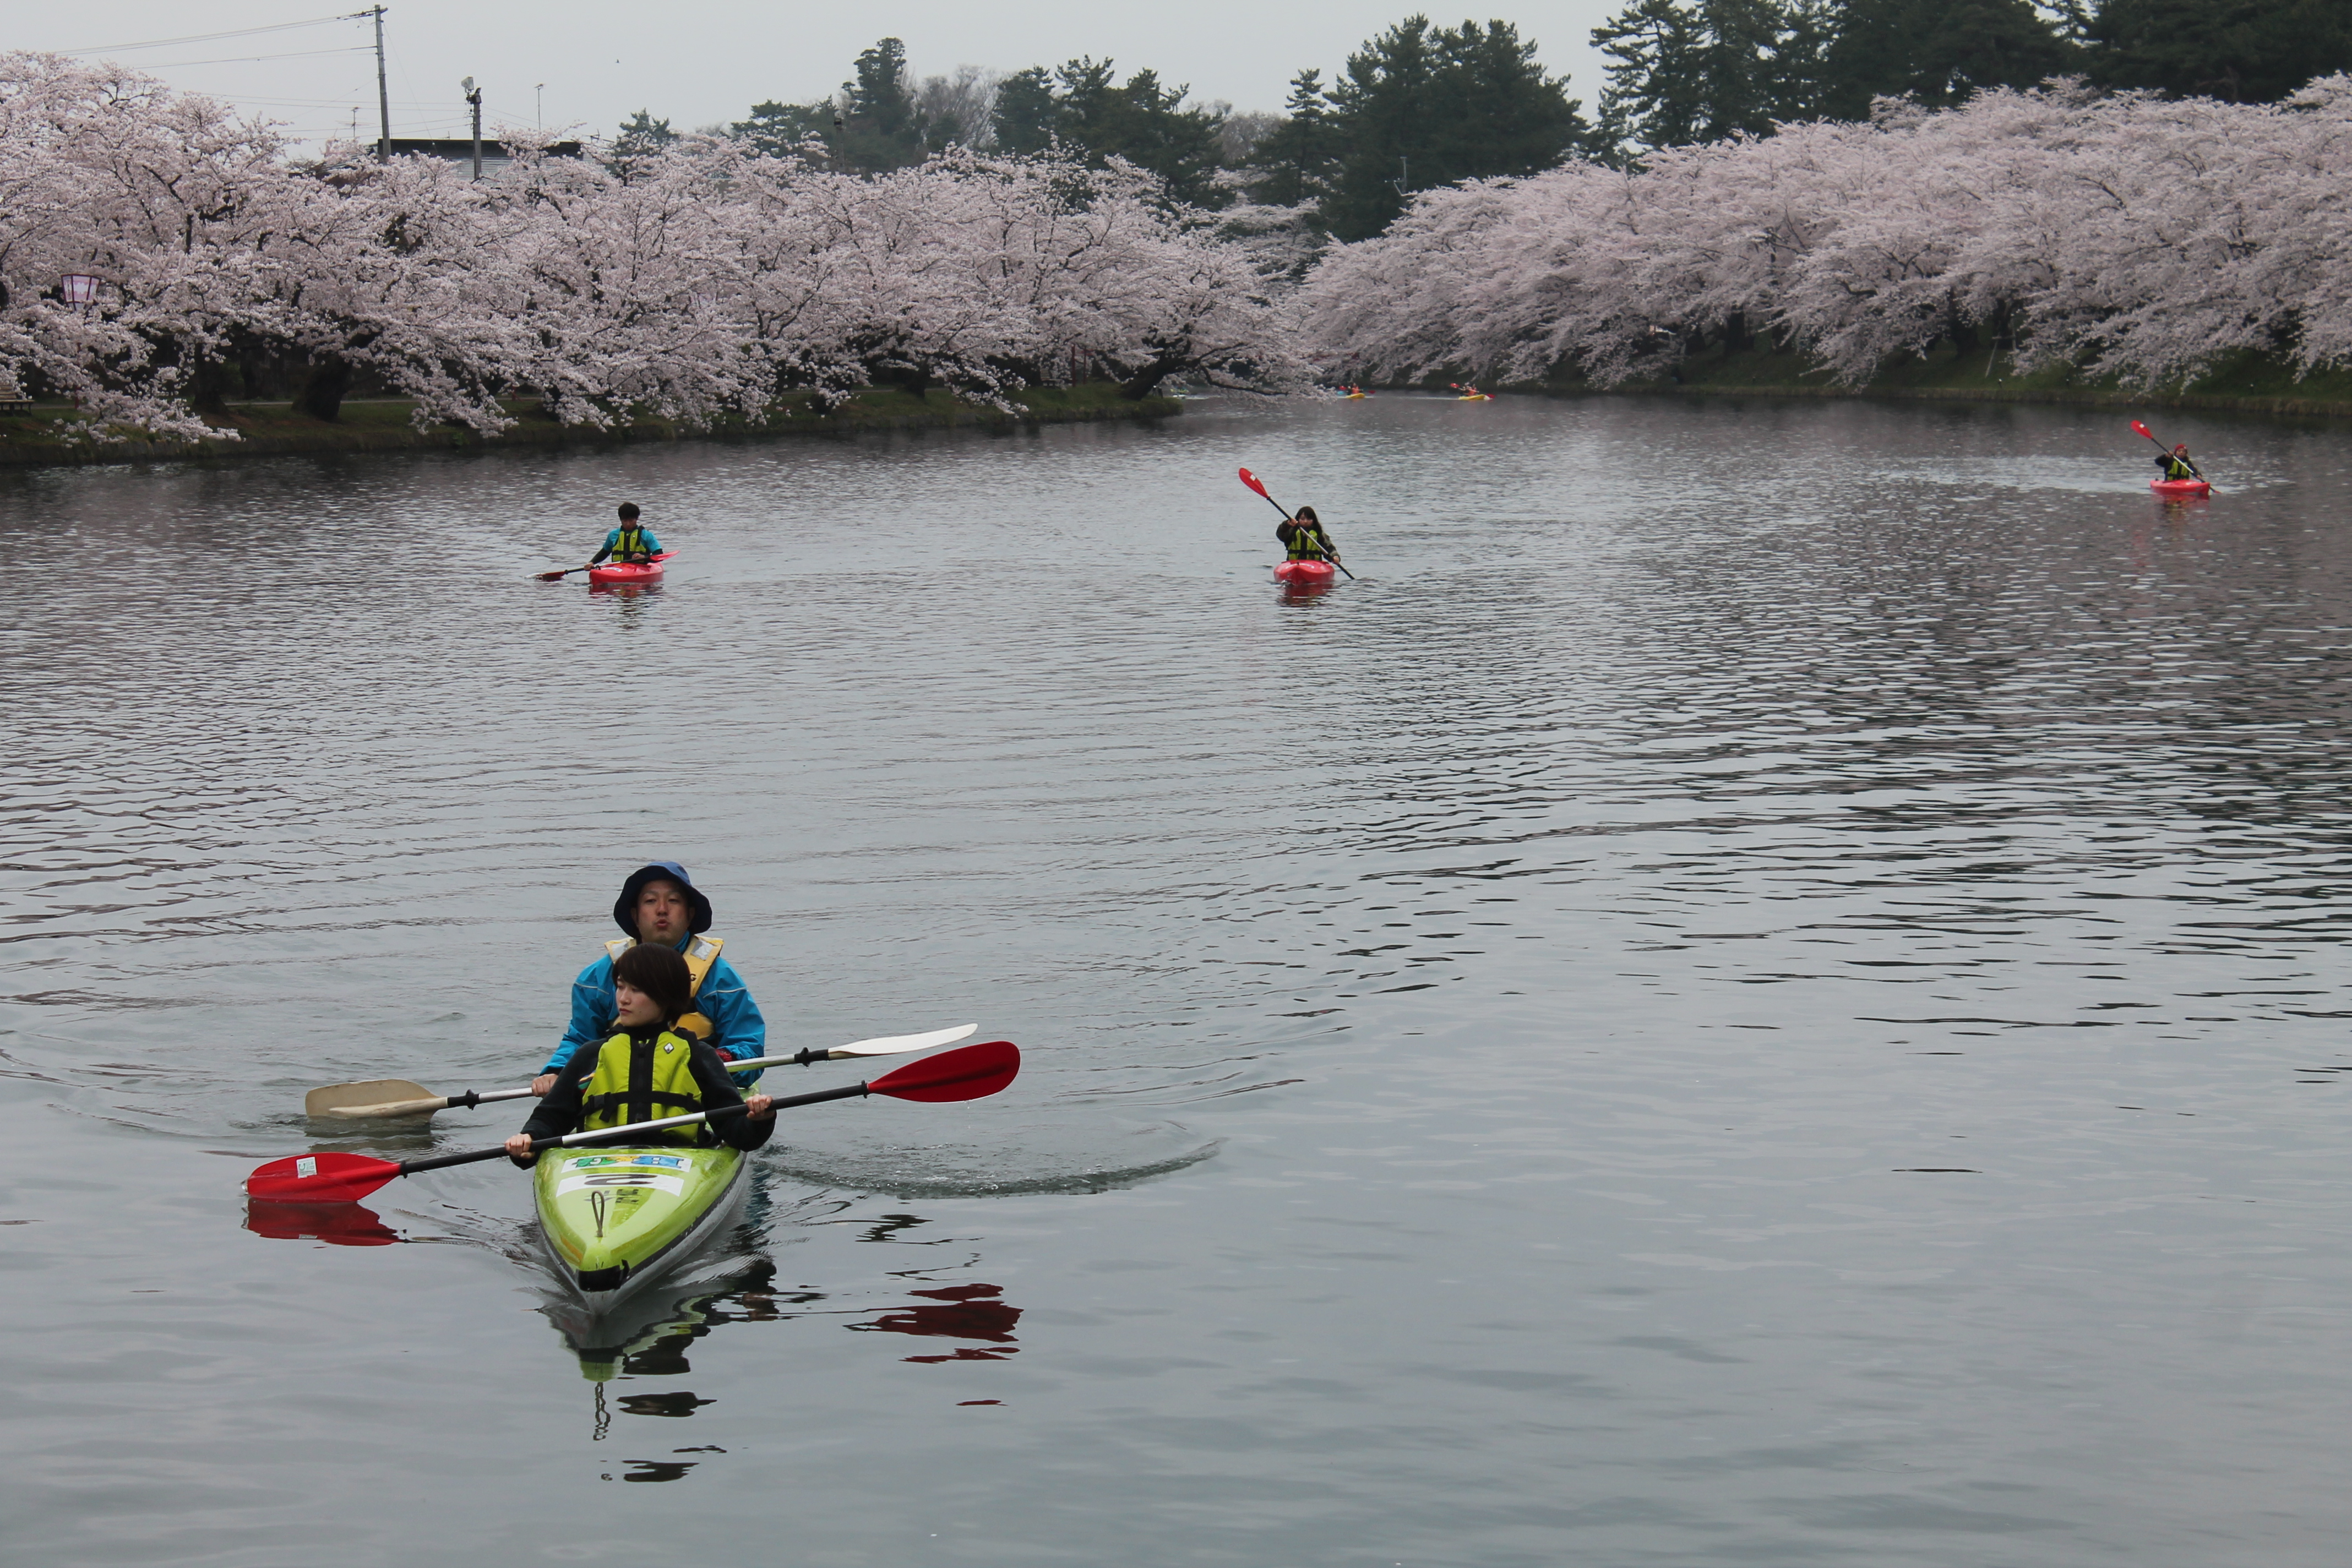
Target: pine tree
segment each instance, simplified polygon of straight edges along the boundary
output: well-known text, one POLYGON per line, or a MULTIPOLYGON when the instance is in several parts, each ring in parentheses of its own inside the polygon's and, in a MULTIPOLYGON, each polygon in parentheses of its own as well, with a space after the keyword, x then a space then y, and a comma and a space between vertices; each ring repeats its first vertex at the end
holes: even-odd
POLYGON ((728 134, 769 156, 788 156, 797 152, 806 137, 821 136, 829 129, 833 112, 830 104, 790 105, 772 100, 754 105, 746 120, 730 123, 728 134))
POLYGON ((1601 101, 1604 124, 1616 138, 1654 148, 1717 142, 1738 134, 1767 135, 1776 121, 1812 113, 1809 90, 1818 73, 1822 34, 1810 13, 1793 16, 1772 0, 1639 0, 1592 34, 1594 46, 1612 60, 1601 101))
POLYGON ((1402 210, 1411 193, 1463 180, 1538 173, 1591 147, 1591 130, 1577 101, 1566 97, 1567 79, 1547 75, 1537 61, 1534 41, 1522 41, 1509 22, 1464 23, 1459 28, 1433 28, 1426 16, 1412 16, 1350 55, 1344 76, 1328 93, 1339 163, 1320 212, 1333 234, 1346 240, 1376 235, 1402 210))
POLYGON ((635 178, 669 146, 680 139, 667 119, 655 120, 642 108, 619 128, 611 144, 609 166, 614 174, 625 180, 635 178))
POLYGON ((1261 174, 1250 192, 1255 201, 1272 205, 1295 206, 1326 198, 1337 166, 1338 135, 1318 69, 1301 70, 1293 79, 1283 120, 1256 147, 1251 163, 1261 174))
POLYGON ((886 37, 856 57, 854 79, 843 84, 839 122, 830 140, 837 166, 862 173, 882 173, 923 162, 928 153, 922 127, 907 79, 905 45, 897 37, 886 37))
POLYGON ((2083 53, 2027 0, 1841 0, 1826 57, 1820 111, 1838 119, 1864 120, 1874 96, 1909 96, 1929 108, 1954 107, 1987 87, 2032 88, 2049 79, 2084 70, 2083 53))
POLYGON ((2088 25, 2092 77, 2103 86, 2155 89, 2172 94, 2207 96, 2236 102, 2268 102, 2288 97, 2314 77, 2352 68, 2352 7, 2343 0, 2101 0, 2088 25))
POLYGON ((1096 167, 1117 155, 1160 177, 1172 199, 1210 207, 1225 205, 1231 195, 1215 183, 1221 112, 1185 105, 1187 87, 1162 88, 1155 72, 1145 68, 1119 83, 1113 61, 1080 58, 1054 69, 1034 67, 1006 79, 998 89, 993 121, 999 151, 1034 154, 1055 142, 1096 167))

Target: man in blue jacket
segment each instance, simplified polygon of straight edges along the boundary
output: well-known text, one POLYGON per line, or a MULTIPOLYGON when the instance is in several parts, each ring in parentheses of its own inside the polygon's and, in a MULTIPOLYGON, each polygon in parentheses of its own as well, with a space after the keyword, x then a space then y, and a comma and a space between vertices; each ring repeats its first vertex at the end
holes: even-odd
POLYGON ((619 526, 609 532, 604 545, 589 562, 592 565, 610 557, 620 563, 643 563, 663 551, 658 538, 640 525, 640 508, 634 503, 623 503, 618 509, 619 526))
MULTIPOLYGON (((655 862, 630 874, 614 907, 614 919, 625 936, 606 943, 604 954, 583 970, 572 984, 570 1021, 558 1046, 532 1087, 533 1093, 544 1097, 577 1048, 601 1043, 614 1033, 618 1010, 613 974, 614 959, 638 942, 672 946, 688 962, 696 1009, 678 1020, 679 1026, 709 1042, 722 1061, 753 1059, 765 1054, 765 1020, 744 983, 722 955, 723 939, 706 936, 713 919, 709 900, 693 886, 686 869, 676 862, 655 862)), ((750 1085, 760 1074, 736 1075, 738 1085, 750 1085)))

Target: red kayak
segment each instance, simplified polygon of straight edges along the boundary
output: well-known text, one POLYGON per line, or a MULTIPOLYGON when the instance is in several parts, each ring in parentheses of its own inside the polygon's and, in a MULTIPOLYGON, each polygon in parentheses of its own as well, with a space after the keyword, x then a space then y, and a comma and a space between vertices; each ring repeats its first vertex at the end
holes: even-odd
POLYGON ((1327 584, 1334 579, 1336 569, 1330 562, 1318 560, 1290 560, 1277 564, 1274 569, 1274 575, 1278 582, 1299 585, 1327 584))
POLYGON ((2203 479, 2193 479, 2181 480, 2157 479, 2149 481, 2150 489, 2158 495, 2169 497, 2204 497, 2210 494, 2211 488, 2210 482, 2203 479))
POLYGON ((660 582, 664 574, 663 563, 675 552, 666 551, 653 556, 645 563, 637 564, 610 563, 591 568, 588 573, 589 583, 600 585, 643 584, 660 582))

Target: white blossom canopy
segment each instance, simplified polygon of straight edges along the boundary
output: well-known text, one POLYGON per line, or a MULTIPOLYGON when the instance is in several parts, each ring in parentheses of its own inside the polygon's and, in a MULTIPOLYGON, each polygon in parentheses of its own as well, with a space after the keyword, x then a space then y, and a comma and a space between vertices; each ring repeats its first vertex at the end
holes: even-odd
POLYGON ((1268 393, 1312 384, 1278 268, 1218 234, 1139 170, 953 153, 873 180, 761 154, 728 139, 689 138, 650 156, 555 156, 548 136, 501 127, 513 163, 483 184, 427 157, 370 163, 355 149, 297 165, 270 128, 118 68, 22 53, 0 56, 0 371, 76 402, 78 435, 224 436, 203 421, 236 363, 263 353, 370 375, 415 401, 415 419, 492 432, 511 424, 510 399, 534 394, 563 422, 604 427, 650 412, 698 428, 727 416, 767 419, 782 392, 808 388, 827 404, 880 380, 1003 406, 1022 386, 1109 376, 1139 396, 1170 376, 1268 393), (102 280, 94 302, 71 302, 60 286, 68 274, 102 280))

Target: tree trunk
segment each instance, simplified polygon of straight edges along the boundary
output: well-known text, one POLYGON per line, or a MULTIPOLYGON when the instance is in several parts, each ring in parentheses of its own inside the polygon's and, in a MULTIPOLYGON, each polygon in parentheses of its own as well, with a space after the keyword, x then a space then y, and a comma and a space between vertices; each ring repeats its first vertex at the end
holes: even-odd
POLYGON ((1976 325, 1966 318, 1956 297, 1948 296, 1946 303, 1946 326, 1958 353, 1966 354, 1979 344, 1976 325))
POLYGON ((191 405, 200 413, 226 415, 228 367, 215 359, 199 359, 191 368, 187 380, 188 398, 191 405))
POLYGON ((1152 395, 1159 384, 1177 369, 1179 365, 1162 357, 1151 361, 1121 384, 1120 394, 1124 399, 1139 401, 1152 395))
POLYGON ((324 421, 339 421, 341 405, 349 391, 352 377, 352 367, 340 357, 330 355, 315 361, 305 384, 294 403, 295 410, 324 421))

